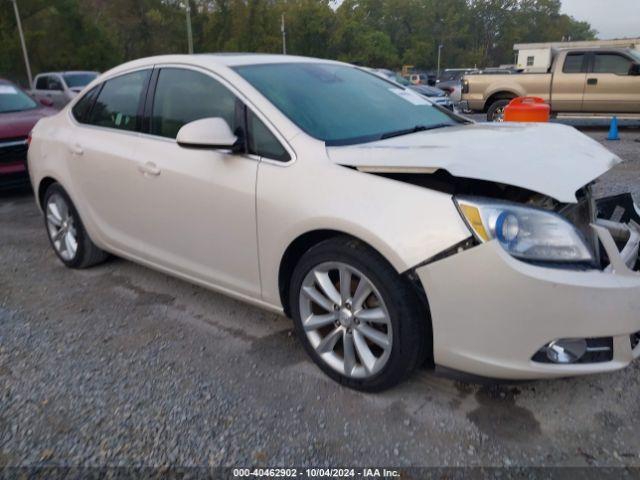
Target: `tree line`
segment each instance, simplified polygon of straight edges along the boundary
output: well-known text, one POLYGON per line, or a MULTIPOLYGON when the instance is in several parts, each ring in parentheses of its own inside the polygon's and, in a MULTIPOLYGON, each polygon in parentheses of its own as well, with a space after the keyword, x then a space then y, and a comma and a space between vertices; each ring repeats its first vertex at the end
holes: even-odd
MULTIPOLYGON (((560 13, 560 0, 189 0, 195 53, 228 51, 243 52, 282 52, 281 18, 283 14, 286 23, 287 53, 336 59, 374 67, 398 68, 406 64, 425 69, 436 69, 438 45, 442 45, 442 67, 494 66, 514 61, 513 43, 527 42, 594 39, 596 34, 589 24, 560 13)), ((165 53, 183 53, 187 51, 186 18, 186 0, 18 0, 32 71, 84 69, 103 71, 130 59, 165 53)), ((8 1, 0 1, 0 75, 24 83, 26 76, 12 4, 8 1)))

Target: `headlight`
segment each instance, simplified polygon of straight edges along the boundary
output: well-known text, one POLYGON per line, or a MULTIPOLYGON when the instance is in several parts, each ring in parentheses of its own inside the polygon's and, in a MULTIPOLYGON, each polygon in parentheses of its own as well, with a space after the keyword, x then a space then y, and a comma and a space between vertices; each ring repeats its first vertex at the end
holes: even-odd
POLYGON ((482 242, 497 240, 505 250, 513 256, 527 261, 554 262, 593 263, 594 258, 581 233, 570 223, 558 214, 544 210, 489 199, 470 197, 456 197, 455 201, 463 217, 478 240, 482 242))

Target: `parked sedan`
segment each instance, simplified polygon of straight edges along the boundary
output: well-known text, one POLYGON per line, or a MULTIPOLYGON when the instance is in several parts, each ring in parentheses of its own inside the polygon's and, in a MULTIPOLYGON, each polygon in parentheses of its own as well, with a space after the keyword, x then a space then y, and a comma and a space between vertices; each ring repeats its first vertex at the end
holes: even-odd
POLYGON ((346 386, 374 392, 398 383, 424 362, 479 375, 513 379, 555 377, 610 371, 624 367, 640 355, 639 209, 628 194, 595 203, 590 184, 620 161, 614 154, 573 128, 552 124, 476 124, 436 106, 412 91, 341 62, 277 55, 176 55, 137 60, 108 71, 60 113, 37 123, 29 152, 30 174, 52 247, 62 263, 71 268, 88 268, 115 254, 293 318, 296 331, 310 357, 327 375, 346 386))
POLYGON ((26 169, 26 162, 29 133, 38 120, 46 116, 53 115, 56 111, 36 102, 16 85, 8 81, 0 79, 0 188, 7 188, 27 185, 28 177, 26 169))

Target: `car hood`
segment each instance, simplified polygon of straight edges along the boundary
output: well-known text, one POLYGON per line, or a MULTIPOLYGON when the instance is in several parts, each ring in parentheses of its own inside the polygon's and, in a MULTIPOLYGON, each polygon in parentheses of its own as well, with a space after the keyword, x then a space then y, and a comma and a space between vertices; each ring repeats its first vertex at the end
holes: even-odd
POLYGON ((0 113, 0 139, 7 138, 26 137, 37 122, 41 118, 58 113, 54 109, 38 107, 30 110, 16 112, 0 113))
POLYGON ((485 124, 477 123, 422 132, 365 144, 327 148, 330 159, 340 165, 354 167, 362 171, 374 173, 432 173, 440 169, 445 170, 454 176, 497 182, 527 189, 552 197, 561 202, 570 203, 576 202, 576 192, 620 162, 620 158, 595 141, 571 127, 555 124, 535 124, 523 123, 485 124))

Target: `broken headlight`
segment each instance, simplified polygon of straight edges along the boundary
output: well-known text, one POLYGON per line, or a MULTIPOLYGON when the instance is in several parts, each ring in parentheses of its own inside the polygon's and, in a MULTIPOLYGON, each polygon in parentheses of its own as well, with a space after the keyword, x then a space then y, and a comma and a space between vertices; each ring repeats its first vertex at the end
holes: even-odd
POLYGON ((593 263, 594 257, 583 236, 572 224, 556 213, 536 208, 526 207, 522 205, 482 198, 461 196, 455 198, 458 209, 477 239, 482 242, 497 240, 508 253, 517 258, 535 262, 580 263, 593 263))

